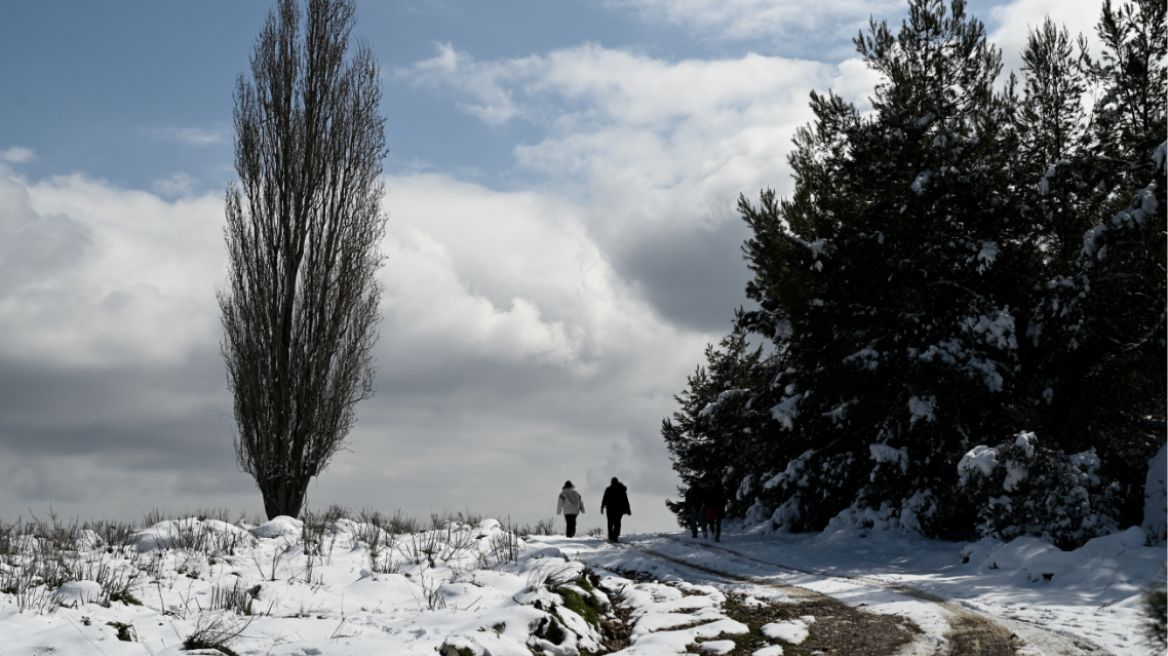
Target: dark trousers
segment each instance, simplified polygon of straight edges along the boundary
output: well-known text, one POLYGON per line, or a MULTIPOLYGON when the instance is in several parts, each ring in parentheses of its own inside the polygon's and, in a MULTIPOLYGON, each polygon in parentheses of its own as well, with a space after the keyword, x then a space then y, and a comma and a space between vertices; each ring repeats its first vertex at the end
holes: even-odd
POLYGON ((620 536, 621 528, 622 515, 610 511, 607 516, 608 534, 608 539, 614 542, 618 541, 620 536))
POLYGON ((564 515, 566 522, 566 536, 570 538, 575 536, 576 528, 577 514, 566 514, 564 515))
POLYGON ((706 519, 704 510, 690 505, 691 514, 690 523, 691 536, 696 538, 699 526, 704 536, 708 536, 708 532, 706 519))
POLYGON ((718 518, 714 519, 710 519, 711 530, 715 536, 715 541, 720 541, 722 522, 722 518, 718 518))

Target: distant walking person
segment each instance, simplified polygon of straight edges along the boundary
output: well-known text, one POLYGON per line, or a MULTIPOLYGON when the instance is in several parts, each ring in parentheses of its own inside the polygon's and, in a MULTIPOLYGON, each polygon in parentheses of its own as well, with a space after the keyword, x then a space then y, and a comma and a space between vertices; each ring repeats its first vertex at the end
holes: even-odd
POLYGON ((705 495, 704 491, 699 484, 695 482, 690 487, 686 493, 685 501, 690 511, 690 526, 692 537, 696 539, 699 526, 705 538, 709 537, 708 529, 704 510, 705 502, 705 495))
POLYGON ((607 507, 608 540, 614 543, 619 543, 622 515, 632 515, 628 499, 626 486, 613 476, 610 486, 604 492, 600 512, 604 515, 607 507))
POLYGON ((716 542, 720 540, 722 521, 725 516, 727 502, 727 498, 720 482, 715 481, 707 488, 707 492, 705 500, 706 508, 706 517, 710 524, 710 528, 714 533, 716 542))
POLYGON ((566 521, 566 536, 570 538, 574 537, 576 530, 576 522, 578 514, 585 512, 582 499, 570 480, 565 482, 564 486, 559 495, 557 506, 557 514, 563 514, 566 521))

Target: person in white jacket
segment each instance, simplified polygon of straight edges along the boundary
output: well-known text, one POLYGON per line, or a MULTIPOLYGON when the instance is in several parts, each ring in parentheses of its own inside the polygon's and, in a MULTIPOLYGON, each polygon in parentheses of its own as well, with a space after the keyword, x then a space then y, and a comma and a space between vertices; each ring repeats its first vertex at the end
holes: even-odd
POLYGON ((559 495, 557 506, 557 514, 563 514, 566 521, 566 536, 570 538, 575 536, 576 528, 576 520, 578 514, 585 512, 581 495, 577 492, 570 480, 565 482, 564 486, 559 495))

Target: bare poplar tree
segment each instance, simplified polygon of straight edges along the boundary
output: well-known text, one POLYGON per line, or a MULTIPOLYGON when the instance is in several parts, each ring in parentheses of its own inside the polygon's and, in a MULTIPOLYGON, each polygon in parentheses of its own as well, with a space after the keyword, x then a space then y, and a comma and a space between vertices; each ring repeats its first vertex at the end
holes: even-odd
POLYGON ((227 190, 225 239, 229 256, 228 289, 218 293, 225 335, 222 344, 237 427, 233 440, 240 468, 253 476, 263 496, 267 517, 300 514, 311 478, 320 474, 343 444, 356 419, 355 403, 371 396, 376 370, 371 350, 377 338, 378 306, 382 289, 375 276, 383 260, 379 247, 387 219, 379 204, 385 192, 379 177, 386 150, 380 105, 379 65, 366 45, 360 44, 352 56, 346 57, 354 18, 353 0, 308 0, 302 34, 298 0, 278 0, 257 40, 251 60, 251 80, 241 74, 234 93, 235 163, 239 181, 227 190))

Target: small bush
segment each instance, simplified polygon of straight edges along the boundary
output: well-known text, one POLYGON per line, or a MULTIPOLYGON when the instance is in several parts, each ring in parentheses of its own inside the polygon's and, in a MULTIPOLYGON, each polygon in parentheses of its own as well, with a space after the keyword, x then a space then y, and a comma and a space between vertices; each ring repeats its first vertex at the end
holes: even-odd
POLYGON ((133 637, 134 631, 132 625, 127 624, 120 622, 112 621, 107 623, 107 625, 113 627, 117 632, 117 637, 119 641, 132 642, 134 641, 133 637))
POLYGON ((214 615, 200 615, 196 621, 195 631, 184 639, 183 646, 184 650, 203 649, 215 649, 228 656, 240 656, 228 646, 233 641, 240 637, 251 623, 251 618, 242 620, 229 613, 221 613, 214 615))
POLYGON ((456 647, 449 643, 444 643, 437 649, 439 656, 475 656, 473 650, 468 647, 456 647))
POLYGON ((1023 432, 1013 441, 990 448, 980 445, 959 463, 960 485, 977 511, 979 534, 1007 541, 1019 536, 1028 535, 1046 538, 1063 550, 1076 548, 1095 537, 1112 533, 1116 530, 1115 509, 1117 490, 1114 484, 1109 485, 1099 476, 1100 459, 1091 451, 1068 456, 1044 446, 1033 433, 1023 432))
POLYGON ((525 538, 531 535, 557 535, 556 524, 554 519, 550 518, 545 518, 540 520, 533 526, 526 524, 517 530, 519 536, 525 538))

